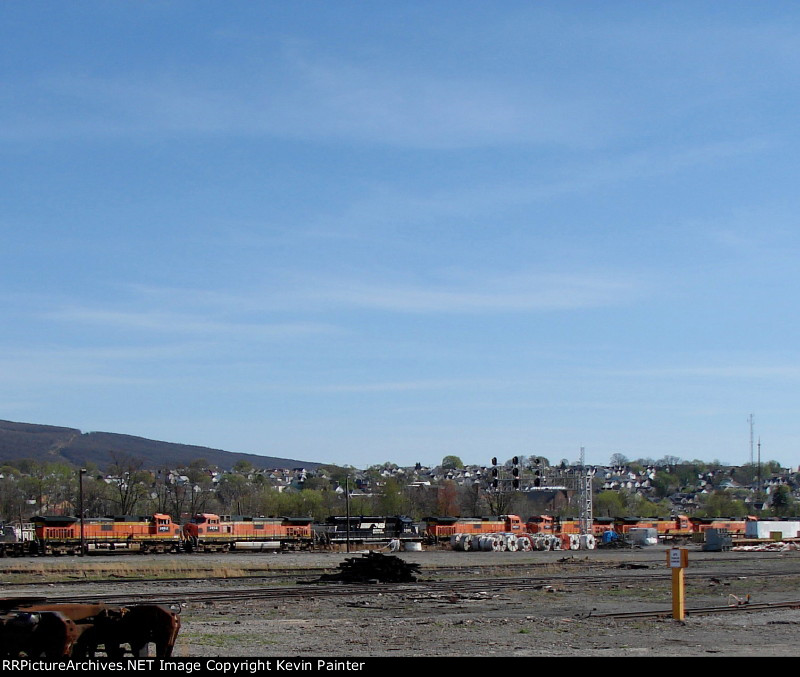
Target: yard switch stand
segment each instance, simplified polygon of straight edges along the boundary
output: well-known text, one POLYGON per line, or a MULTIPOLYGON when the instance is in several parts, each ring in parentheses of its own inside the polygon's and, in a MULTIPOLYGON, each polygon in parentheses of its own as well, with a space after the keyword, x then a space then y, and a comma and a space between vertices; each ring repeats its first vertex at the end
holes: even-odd
POLYGON ((672 570, 672 602, 673 618, 677 620, 683 620, 685 615, 685 597, 684 570, 688 565, 688 550, 685 548, 671 548, 667 553, 667 561, 668 565, 672 570))

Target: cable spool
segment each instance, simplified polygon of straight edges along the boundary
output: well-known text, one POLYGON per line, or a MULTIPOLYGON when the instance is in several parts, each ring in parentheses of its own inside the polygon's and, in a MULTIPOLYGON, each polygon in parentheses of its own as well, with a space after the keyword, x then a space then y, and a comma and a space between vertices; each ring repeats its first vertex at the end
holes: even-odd
POLYGON ((596 544, 596 540, 594 536, 590 534, 580 535, 580 548, 590 550, 595 549, 596 544))
POLYGON ((461 539, 462 534, 456 533, 450 536, 449 541, 451 549, 456 550, 463 550, 461 539))
POLYGON ((515 552, 518 550, 517 545, 517 537, 513 534, 505 534, 504 540, 505 544, 505 549, 510 552, 515 552))
POLYGON ((580 549, 580 536, 577 534, 570 534, 570 550, 576 550, 580 549))
POLYGON ((533 546, 532 541, 527 535, 522 535, 517 538, 517 550, 524 552, 530 552, 533 546))

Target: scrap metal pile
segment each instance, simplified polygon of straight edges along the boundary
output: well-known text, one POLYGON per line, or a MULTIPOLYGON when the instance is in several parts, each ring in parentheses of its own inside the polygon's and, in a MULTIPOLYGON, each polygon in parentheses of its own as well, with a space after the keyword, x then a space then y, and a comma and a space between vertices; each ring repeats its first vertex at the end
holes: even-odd
POLYGON ((156 657, 170 657, 181 625, 178 613, 162 606, 144 604, 118 607, 101 604, 47 604, 45 598, 0 599, 0 658, 82 658, 103 655, 110 658, 120 658, 126 655, 145 656, 151 643, 155 645, 156 657))
POLYGON ((339 565, 339 572, 335 574, 326 574, 321 577, 319 581, 330 582, 363 583, 372 582, 393 583, 416 582, 419 571, 419 565, 406 562, 401 558, 376 552, 370 552, 359 558, 348 558, 339 565))

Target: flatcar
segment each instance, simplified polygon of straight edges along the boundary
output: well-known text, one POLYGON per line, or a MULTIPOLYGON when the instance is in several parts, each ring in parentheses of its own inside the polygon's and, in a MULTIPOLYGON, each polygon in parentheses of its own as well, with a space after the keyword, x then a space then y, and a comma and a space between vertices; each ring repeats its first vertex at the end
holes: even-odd
POLYGON ((318 541, 325 543, 342 543, 349 542, 359 544, 367 544, 382 543, 394 539, 398 539, 402 541, 420 541, 422 537, 418 528, 414 523, 411 517, 400 516, 330 516, 323 525, 318 525, 317 530, 318 541))
POLYGON ((47 555, 70 554, 80 554, 83 535, 84 553, 95 553, 125 551, 147 553, 179 552, 182 548, 181 527, 174 523, 168 514, 155 514, 151 516, 125 516, 94 518, 84 518, 82 535, 80 518, 73 516, 38 516, 33 518, 35 537, 30 547, 30 554, 47 555))
POLYGON ((306 549, 312 546, 314 536, 311 518, 231 516, 222 516, 210 513, 202 513, 197 515, 181 527, 185 551, 194 551, 271 550, 306 549))

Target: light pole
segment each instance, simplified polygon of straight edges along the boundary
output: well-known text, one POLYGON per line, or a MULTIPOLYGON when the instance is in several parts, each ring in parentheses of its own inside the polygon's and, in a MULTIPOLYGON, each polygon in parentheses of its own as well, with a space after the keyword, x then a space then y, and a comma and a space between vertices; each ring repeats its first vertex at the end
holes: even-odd
POLYGON ((80 523, 80 556, 84 556, 85 552, 85 541, 84 518, 83 486, 83 478, 87 471, 85 468, 81 468, 79 472, 79 513, 80 523))
POLYGON ((346 552, 349 553, 350 551, 350 507, 349 484, 349 473, 345 480, 346 508, 346 552))

